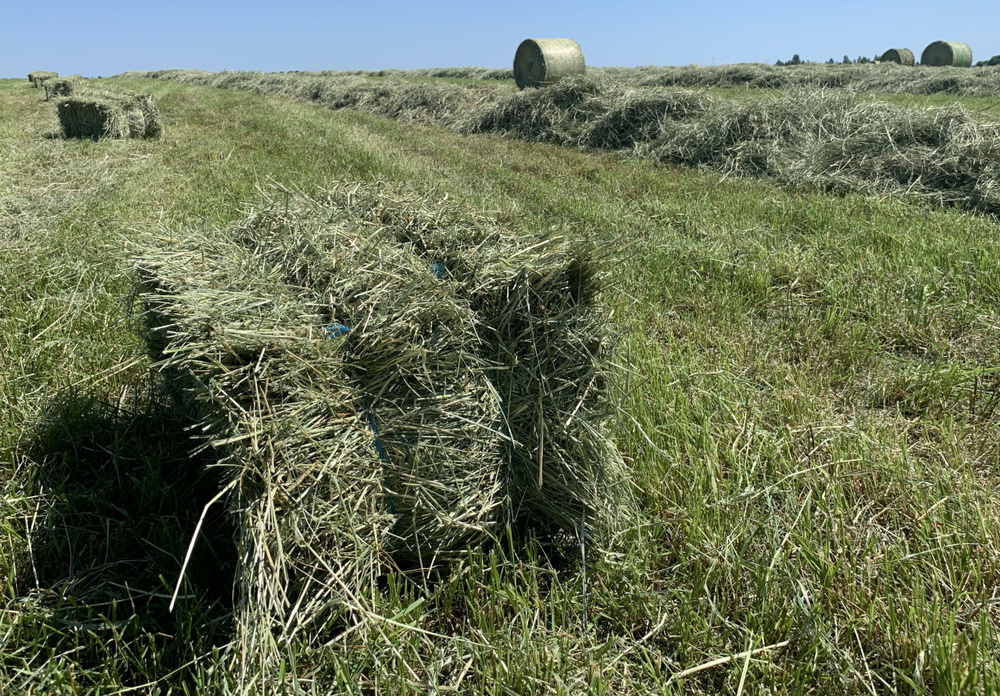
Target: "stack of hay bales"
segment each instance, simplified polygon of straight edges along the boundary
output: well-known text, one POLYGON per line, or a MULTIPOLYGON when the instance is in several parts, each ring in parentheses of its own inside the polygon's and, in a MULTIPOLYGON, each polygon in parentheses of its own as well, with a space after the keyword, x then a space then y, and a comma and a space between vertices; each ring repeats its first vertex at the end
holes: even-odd
POLYGON ((585 71, 585 62, 584 55, 578 43, 571 39, 526 39, 519 45, 515 55, 513 68, 516 85, 521 89, 543 86, 553 84, 566 77, 583 75, 585 71))
POLYGON ((973 56, 971 48, 966 43, 958 42, 936 41, 928 45, 921 54, 921 65, 939 67, 943 66, 962 67, 971 67, 973 56))
POLYGON ((891 48, 881 55, 879 62, 886 63, 891 62, 905 66, 915 66, 915 57, 912 51, 906 48, 891 48))
POLYGON ((46 80, 58 77, 58 73, 50 71, 34 71, 28 74, 28 79, 34 88, 38 88, 46 80))
POLYGON ((56 105, 58 117, 65 138, 89 138, 96 139, 107 137, 116 139, 135 138, 151 138, 159 136, 162 131, 159 113, 152 96, 125 91, 84 91, 59 100, 56 105))
POLYGON ((265 202, 241 224, 224 231, 173 233, 143 252, 137 262, 148 312, 149 341, 163 368, 191 399, 208 444, 219 449, 239 533, 237 660, 244 679, 273 679, 281 650, 291 641, 317 646, 331 632, 369 617, 377 600, 376 577, 398 567, 426 573, 494 539, 515 522, 548 532, 567 532, 601 542, 628 513, 631 505, 622 459, 604 433, 609 407, 611 329, 599 302, 600 274, 595 255, 576 240, 558 236, 521 240, 485 218, 420 197, 400 196, 384 185, 355 185, 329 192, 322 200, 289 195, 265 202))

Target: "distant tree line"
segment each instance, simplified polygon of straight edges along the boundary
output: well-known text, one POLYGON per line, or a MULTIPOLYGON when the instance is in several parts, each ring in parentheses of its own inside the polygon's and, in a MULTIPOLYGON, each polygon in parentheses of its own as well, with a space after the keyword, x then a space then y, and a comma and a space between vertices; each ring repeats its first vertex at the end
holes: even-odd
MULTIPOLYGON (((867 64, 879 60, 880 56, 871 59, 861 56, 853 60, 846 54, 840 62, 843 64, 867 64)), ((798 54, 794 54, 791 59, 786 61, 779 60, 774 64, 777 66, 787 66, 804 64, 811 61, 803 61, 798 54)), ((832 58, 825 62, 828 64, 834 64, 837 62, 832 58)))
MULTIPOLYGON (((877 54, 872 58, 868 58, 864 56, 860 56, 853 60, 846 54, 840 62, 842 64, 869 64, 880 60, 881 56, 877 54)), ((791 59, 785 61, 779 60, 774 64, 777 66, 787 66, 798 65, 810 62, 802 60, 798 54, 794 54, 791 59)), ((1000 55, 996 55, 988 60, 978 61, 975 65, 980 67, 987 66, 1000 66, 1000 55)), ((835 59, 831 58, 826 61, 826 64, 836 64, 835 59)))

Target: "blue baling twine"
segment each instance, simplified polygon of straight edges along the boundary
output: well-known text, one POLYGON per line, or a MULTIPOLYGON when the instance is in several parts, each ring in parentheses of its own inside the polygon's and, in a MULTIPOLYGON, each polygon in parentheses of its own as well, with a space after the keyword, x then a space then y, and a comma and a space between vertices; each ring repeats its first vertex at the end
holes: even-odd
POLYGON ((347 335, 350 330, 346 325, 335 323, 328 326, 324 327, 327 337, 331 339, 341 337, 347 335))
POLYGON ((446 271, 445 265, 440 262, 436 262, 432 264, 432 271, 436 278, 440 279, 444 278, 446 271))
MULTIPOLYGON (((380 439, 374 417, 373 410, 368 402, 367 398, 362 397, 365 408, 368 413, 370 423, 375 440, 375 447, 378 454, 383 463, 383 469, 385 476, 385 487, 388 492, 390 512, 395 514, 395 507, 394 500, 391 490, 388 472, 388 460, 380 439)), ((324 327, 327 337, 331 339, 341 337, 346 335, 350 332, 350 328, 343 324, 335 323, 328 326, 324 327)))
POLYGON ((369 416, 369 420, 375 440, 375 447, 378 454, 383 463, 383 470, 385 477, 385 487, 388 493, 390 513, 395 514, 395 508, 394 499, 391 490, 388 467, 388 460, 380 439, 374 417, 374 412, 368 401, 363 395, 362 399, 369 416))

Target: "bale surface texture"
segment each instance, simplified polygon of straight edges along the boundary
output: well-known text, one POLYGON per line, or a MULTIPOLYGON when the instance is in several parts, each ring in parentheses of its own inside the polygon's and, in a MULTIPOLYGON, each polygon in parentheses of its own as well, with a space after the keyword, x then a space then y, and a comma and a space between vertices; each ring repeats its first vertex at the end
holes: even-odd
POLYGON ((51 78, 43 81, 42 84, 46 91, 46 98, 57 97, 65 97, 72 96, 80 91, 83 85, 83 79, 78 75, 58 78, 51 78))
POLYGON ((931 66, 971 67, 973 56, 971 48, 967 44, 960 42, 935 41, 925 48, 921 56, 921 64, 931 66))
POLYGON ((514 57, 514 76, 516 84, 519 88, 536 87, 552 84, 568 76, 581 75, 585 72, 584 55, 578 43, 571 39, 526 39, 519 46, 514 57))
POLYGON ((898 49, 894 48, 886 51, 881 57, 880 62, 891 62, 906 66, 915 66, 915 57, 913 53, 910 49, 902 48, 898 49))
POLYGON ((293 639, 316 647, 339 629, 364 626, 376 602, 379 576, 402 568, 421 576, 494 540, 514 521, 548 532, 568 532, 600 544, 632 514, 623 461, 604 431, 610 411, 610 322, 599 300, 601 278, 595 256, 581 240, 564 236, 519 238, 485 217, 424 197, 400 194, 383 184, 345 185, 316 198, 286 193, 263 201, 245 220, 225 230, 182 230, 151 239, 135 261, 146 311, 148 345, 179 399, 186 400, 207 445, 221 453, 222 480, 238 530, 236 637, 233 658, 244 678, 273 680, 284 649, 293 639))

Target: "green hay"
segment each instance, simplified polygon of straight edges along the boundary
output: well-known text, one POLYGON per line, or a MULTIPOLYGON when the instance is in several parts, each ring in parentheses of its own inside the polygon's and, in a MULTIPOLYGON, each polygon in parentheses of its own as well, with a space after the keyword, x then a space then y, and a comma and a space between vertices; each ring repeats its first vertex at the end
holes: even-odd
POLYGON ((912 51, 905 48, 897 49, 893 48, 888 50, 881 55, 879 61, 883 63, 893 63, 905 66, 915 66, 915 57, 912 51))
POLYGON ((293 640, 318 647, 337 628, 362 625, 373 610, 378 574, 410 567, 423 575, 492 541, 514 521, 551 533, 567 532, 600 546, 634 513, 621 458, 603 432, 610 410, 610 323, 598 300, 600 279, 595 258, 577 241, 563 237, 521 240, 484 217, 378 185, 344 185, 318 200, 290 194, 264 201, 241 224, 224 231, 175 233, 143 251, 137 262, 149 328, 148 342, 179 397, 190 401, 206 443, 223 453, 230 507, 239 531, 236 661, 245 679, 273 679, 282 647, 293 640))
POLYGON ((59 100, 56 105, 63 136, 67 138, 88 138, 97 139, 105 137, 116 139, 158 137, 162 131, 159 113, 152 96, 125 92, 86 92, 59 100))

